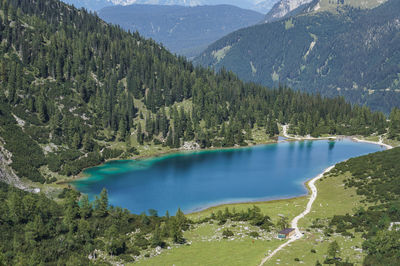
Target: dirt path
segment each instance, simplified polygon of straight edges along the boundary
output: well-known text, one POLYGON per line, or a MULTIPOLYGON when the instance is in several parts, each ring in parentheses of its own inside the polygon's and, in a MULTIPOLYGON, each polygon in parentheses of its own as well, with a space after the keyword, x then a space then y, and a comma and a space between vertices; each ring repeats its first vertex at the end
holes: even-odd
MULTIPOLYGON (((303 236, 298 227, 298 221, 306 216, 311 210, 313 204, 317 197, 318 192, 316 187, 315 182, 323 177, 324 174, 332 170, 335 166, 330 166, 332 167, 327 168, 324 172, 311 180, 308 185, 311 190, 311 196, 306 208, 306 210, 299 215, 294 218, 291 223, 291 227, 295 229, 296 233, 288 241, 281 245, 261 261, 260 266, 264 265, 264 264, 280 251, 287 246, 293 242, 299 239, 303 236)), ((383 138, 384 137, 380 136, 379 142, 363 140, 353 137, 353 141, 368 143, 384 146, 388 149, 392 149, 393 147, 387 144, 383 143, 383 138)), ((287 133, 288 125, 282 125, 284 137, 294 139, 296 138, 290 137, 287 133)))
POLYGON ((393 149, 393 146, 383 143, 383 138, 381 135, 379 138, 379 142, 370 141, 366 140, 362 140, 354 137, 353 140, 357 142, 360 142, 367 143, 380 145, 388 149, 389 151, 389 149, 393 149))
POLYGON ((311 180, 308 184, 309 187, 311 191, 311 196, 307 205, 306 209, 299 215, 294 218, 291 223, 291 227, 295 229, 296 232, 294 236, 291 237, 288 241, 281 245, 270 254, 261 261, 260 266, 264 265, 267 261, 273 257, 274 255, 287 246, 291 243, 303 237, 303 235, 300 231, 298 227, 298 221, 303 218, 309 213, 310 213, 312 206, 317 197, 318 192, 316 186, 315 187, 315 182, 323 177, 325 173, 329 172, 330 171, 334 168, 334 166, 330 166, 332 167, 327 168, 324 172, 319 175, 311 180))

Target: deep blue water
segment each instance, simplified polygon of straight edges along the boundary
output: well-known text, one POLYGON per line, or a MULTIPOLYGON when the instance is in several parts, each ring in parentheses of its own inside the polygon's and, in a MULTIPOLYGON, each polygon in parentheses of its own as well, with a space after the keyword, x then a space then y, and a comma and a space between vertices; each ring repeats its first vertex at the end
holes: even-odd
POLYGON ((88 194, 91 200, 104 188, 108 189, 110 204, 126 208, 135 213, 141 213, 150 209, 156 209, 162 216, 167 210, 174 214, 179 206, 184 212, 188 212, 215 205, 226 203, 273 199, 299 196, 307 193, 304 182, 316 176, 329 166, 347 159, 374 152, 384 150, 377 145, 353 142, 349 140, 332 141, 322 140, 318 141, 286 142, 241 149, 222 150, 172 154, 162 157, 136 161, 115 161, 84 171, 90 177, 73 182, 75 187, 82 192, 88 194))

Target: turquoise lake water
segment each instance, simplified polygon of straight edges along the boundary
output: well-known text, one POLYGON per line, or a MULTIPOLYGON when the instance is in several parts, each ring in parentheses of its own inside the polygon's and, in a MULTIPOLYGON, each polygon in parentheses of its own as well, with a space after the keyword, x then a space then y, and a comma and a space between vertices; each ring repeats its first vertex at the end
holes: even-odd
POLYGON ((377 145, 353 142, 349 140, 330 141, 326 140, 317 141, 285 142, 275 144, 239 149, 207 151, 174 154, 156 158, 134 161, 114 161, 84 171, 88 178, 77 180, 73 184, 78 190, 89 195, 92 200, 104 188, 108 189, 110 205, 124 207, 137 214, 153 209, 157 210, 160 215, 164 215, 167 209, 172 215, 180 207, 185 213, 224 203, 243 202, 285 198, 303 195, 307 193, 304 182, 316 176, 329 166, 353 157, 384 150, 384 148, 377 145))

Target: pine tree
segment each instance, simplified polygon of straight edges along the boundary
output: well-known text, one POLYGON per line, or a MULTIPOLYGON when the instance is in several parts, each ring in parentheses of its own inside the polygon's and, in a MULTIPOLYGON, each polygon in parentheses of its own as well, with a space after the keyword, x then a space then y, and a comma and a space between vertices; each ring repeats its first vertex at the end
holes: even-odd
POLYGON ((94 214, 99 217, 106 217, 108 214, 108 194, 106 189, 104 188, 101 192, 99 197, 96 196, 95 202, 94 205, 95 206, 94 210, 94 214))
POLYGON ((151 240, 151 245, 153 248, 158 247, 158 246, 163 247, 165 246, 165 242, 163 241, 162 240, 161 234, 161 230, 159 225, 158 224, 154 230, 151 240))
POLYGON ((39 118, 42 122, 46 123, 49 119, 49 116, 47 106, 45 101, 43 97, 39 97, 38 106, 39 118))
POLYGON ((137 132, 137 142, 141 145, 143 145, 144 141, 144 137, 142 131, 141 123, 139 121, 137 132))
POLYGON ((79 133, 77 132, 75 133, 74 134, 72 140, 72 148, 79 149, 81 146, 81 138, 79 133))
POLYGON ((92 152, 94 148, 95 144, 96 143, 94 143, 92 138, 94 138, 88 133, 87 132, 84 136, 82 143, 83 147, 83 149, 87 152, 92 152))
POLYGON ((81 218, 86 219, 91 217, 92 211, 92 206, 87 195, 83 195, 80 206, 79 213, 81 218))
POLYGON ((340 249, 339 245, 336 240, 332 242, 331 242, 328 247, 328 253, 329 257, 334 258, 335 258, 340 255, 340 249))
POLYGON ((176 218, 173 218, 171 221, 171 236, 174 243, 180 244, 184 244, 185 242, 185 240, 183 236, 182 230, 179 226, 179 224, 176 218))

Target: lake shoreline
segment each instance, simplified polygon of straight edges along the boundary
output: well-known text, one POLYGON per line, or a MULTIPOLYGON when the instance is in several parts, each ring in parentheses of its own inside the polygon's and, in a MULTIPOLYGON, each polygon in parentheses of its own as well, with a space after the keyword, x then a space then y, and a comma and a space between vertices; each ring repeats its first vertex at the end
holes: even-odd
POLYGON ((109 163, 115 161, 125 161, 123 160, 132 161, 139 161, 149 159, 161 158, 167 156, 188 153, 219 151, 224 151, 245 149, 257 147, 267 145, 276 144, 284 142, 309 141, 328 140, 337 140, 349 138, 356 142, 359 142, 352 138, 354 137, 344 136, 333 136, 329 137, 309 138, 287 137, 284 135, 280 135, 276 137, 276 140, 274 140, 252 144, 245 146, 221 147, 213 147, 202 149, 185 150, 183 149, 170 149, 170 150, 154 154, 145 155, 141 155, 125 159, 119 158, 109 159, 98 165, 90 167, 83 169, 81 173, 74 177, 56 182, 57 185, 71 185, 73 182, 90 178, 90 175, 84 175, 85 170, 109 163), (280 141, 278 140, 279 137, 283 137, 287 139, 280 141))
MULTIPOLYGON (((272 197, 268 197, 252 199, 235 199, 224 201, 206 204, 193 209, 186 210, 184 214, 193 215, 203 212, 211 210, 215 208, 219 208, 222 206, 234 206, 244 204, 258 204, 263 203, 278 202, 302 198, 309 196, 310 192, 308 185, 308 183, 312 181, 312 179, 302 182, 303 186, 306 190, 305 194, 297 195, 284 196, 272 197)), ((353 137, 349 137, 341 136, 335 138, 329 137, 314 139, 291 139, 280 141, 241 147, 214 148, 210 149, 194 150, 172 150, 166 153, 155 156, 144 156, 140 158, 134 159, 135 160, 155 159, 164 157, 177 155, 177 156, 190 154, 195 153, 201 153, 225 151, 243 149, 250 149, 259 146, 259 147, 264 146, 271 144, 276 144, 284 142, 288 142, 297 141, 301 142, 304 141, 313 141, 330 140, 334 141, 343 140, 349 140, 355 142, 361 142, 353 137)), ((82 179, 90 178, 92 176, 88 174, 83 176, 82 175, 79 179, 75 179, 68 182, 70 184, 76 189, 77 189, 72 182, 82 179)), ((377 142, 366 141, 366 143, 388 148, 390 148, 377 142)), ((124 161, 122 160, 111 160, 107 162, 114 161, 124 161)), ((127 159, 126 161, 132 161, 127 159)))
MULTIPOLYGON (((239 202, 229 203, 225 203, 211 206, 207 207, 201 208, 201 210, 197 210, 192 212, 186 213, 185 214, 195 215, 204 212, 223 207, 230 207, 243 204, 250 204, 252 203, 257 204, 261 204, 277 202, 282 202, 290 200, 298 199, 310 196, 311 189, 308 184, 319 177, 324 175, 328 173, 335 168, 337 164, 344 162, 344 160, 332 166, 327 168, 322 172, 316 176, 304 182, 303 185, 307 189, 307 193, 303 195, 288 197, 279 198, 268 200, 259 200, 239 202)), ((304 141, 308 140, 312 141, 323 140, 327 140, 331 139, 335 140, 345 139, 349 139, 354 142, 370 144, 377 145, 384 147, 388 150, 394 148, 393 146, 379 142, 370 141, 364 140, 359 139, 353 136, 337 136, 334 138, 330 137, 313 139, 305 138, 289 138, 284 141, 304 141)))
MULTIPOLYGON (((60 185, 71 185, 73 182, 90 178, 90 175, 85 175, 84 172, 88 169, 100 166, 110 162, 119 161, 144 161, 142 160, 161 158, 174 155, 195 153, 210 152, 227 151, 234 150, 247 149, 262 146, 276 144, 280 143, 277 136, 277 140, 274 141, 262 142, 245 146, 239 146, 239 145, 231 147, 213 147, 202 149, 185 150, 183 149, 170 149, 170 150, 154 154, 145 155, 141 155, 125 159, 119 158, 109 159, 98 165, 86 168, 81 171, 78 175, 68 179, 59 181, 55 184, 60 185)), ((284 141, 290 141, 289 139, 284 141)), ((324 140, 323 138, 319 140, 324 140)))

